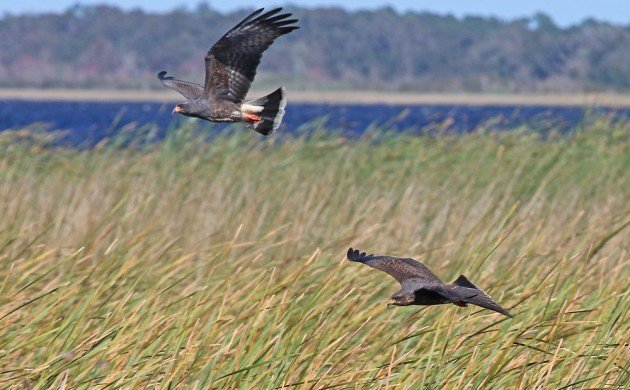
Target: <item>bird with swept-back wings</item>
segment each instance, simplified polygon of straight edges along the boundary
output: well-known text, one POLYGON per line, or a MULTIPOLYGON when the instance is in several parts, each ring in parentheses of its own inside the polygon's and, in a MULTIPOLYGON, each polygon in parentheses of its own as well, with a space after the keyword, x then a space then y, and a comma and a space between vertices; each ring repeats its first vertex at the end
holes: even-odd
POLYGON ((264 13, 262 8, 252 13, 224 35, 208 52, 205 58, 206 75, 204 85, 176 79, 167 75, 165 71, 159 72, 158 77, 165 86, 173 89, 183 95, 188 100, 175 106, 174 112, 215 122, 243 122, 256 131, 266 136, 271 135, 280 125, 285 112, 286 97, 284 88, 280 88, 268 95, 254 100, 244 101, 256 74, 256 70, 261 60, 263 52, 279 37, 299 28, 295 23, 298 19, 288 19, 292 14, 279 14, 282 8, 278 8, 264 13))
POLYGON ((385 256, 368 255, 364 252, 350 248, 346 254, 350 261, 362 263, 385 272, 393 277, 400 283, 402 288, 390 298, 388 305, 406 306, 411 305, 433 305, 450 303, 464 307, 468 304, 473 304, 502 314, 512 318, 511 314, 496 303, 484 292, 462 275, 451 284, 445 284, 425 266, 410 258, 400 258, 385 256))

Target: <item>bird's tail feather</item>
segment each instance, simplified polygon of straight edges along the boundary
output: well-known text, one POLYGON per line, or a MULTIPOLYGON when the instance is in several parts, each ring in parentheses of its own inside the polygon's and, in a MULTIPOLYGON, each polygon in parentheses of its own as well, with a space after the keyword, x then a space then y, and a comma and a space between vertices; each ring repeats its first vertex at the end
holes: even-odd
POLYGON ((450 286, 450 290, 457 294, 461 302, 473 304, 505 315, 511 318, 513 317, 509 312, 493 301, 491 297, 467 279, 464 275, 460 275, 450 286))
POLYGON ((266 136, 273 134, 279 127, 285 114, 286 100, 286 94, 284 88, 281 87, 270 94, 255 100, 244 102, 241 107, 241 110, 245 115, 252 129, 266 136))

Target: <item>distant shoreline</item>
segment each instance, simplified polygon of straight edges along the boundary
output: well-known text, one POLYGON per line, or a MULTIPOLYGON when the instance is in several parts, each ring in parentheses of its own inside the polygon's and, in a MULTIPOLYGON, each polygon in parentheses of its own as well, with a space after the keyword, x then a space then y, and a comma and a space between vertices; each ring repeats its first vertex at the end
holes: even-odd
MULTIPOLYGON (((630 107, 630 94, 604 93, 578 94, 496 94, 470 93, 418 93, 363 91, 294 91, 288 90, 289 102, 298 103, 344 104, 388 104, 433 105, 445 104, 460 105, 482 105, 529 106, 536 105, 592 107, 597 106, 626 108, 630 107)), ((88 101, 111 102, 118 101, 141 102, 174 102, 184 100, 181 96, 174 92, 167 90, 111 90, 49 89, 0 89, 0 100, 88 101)), ((268 91, 251 91, 249 95, 253 98, 268 93, 268 91)))

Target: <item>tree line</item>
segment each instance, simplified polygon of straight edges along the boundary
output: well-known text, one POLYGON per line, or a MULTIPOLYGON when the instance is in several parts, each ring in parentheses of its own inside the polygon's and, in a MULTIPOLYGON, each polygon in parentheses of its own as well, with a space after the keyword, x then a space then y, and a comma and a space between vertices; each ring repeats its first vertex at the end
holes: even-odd
MULTIPOLYGON (((399 13, 389 8, 367 11, 349 12, 339 8, 322 8, 308 9, 288 7, 300 20, 301 29, 278 40, 265 55, 257 76, 257 85, 262 87, 282 84, 301 89, 371 89, 409 91, 532 92, 630 91, 630 25, 623 26, 590 20, 565 28, 559 27, 544 13, 510 21, 484 17, 459 18, 429 13, 399 13)), ((194 9, 177 9, 168 13, 150 13, 139 10, 126 11, 112 6, 74 6, 62 13, 23 15, 5 14, 0 20, 0 87, 153 88, 161 86, 154 74, 163 69, 178 77, 201 81, 203 77, 203 55, 216 40, 251 10, 222 14, 202 3, 194 9)))

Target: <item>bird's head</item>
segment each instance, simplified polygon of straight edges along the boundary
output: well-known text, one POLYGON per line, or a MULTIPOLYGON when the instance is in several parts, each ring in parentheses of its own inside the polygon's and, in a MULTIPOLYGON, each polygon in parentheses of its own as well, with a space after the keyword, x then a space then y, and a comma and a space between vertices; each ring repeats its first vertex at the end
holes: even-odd
POLYGON ((413 304, 415 298, 413 294, 401 294, 397 293, 393 295, 392 295, 390 299, 387 304, 388 307, 392 305, 399 306, 407 306, 413 304))
POLYGON ((181 103, 176 105, 172 112, 173 113, 179 113, 185 115, 190 114, 191 110, 191 108, 189 102, 184 102, 186 103, 181 103))

